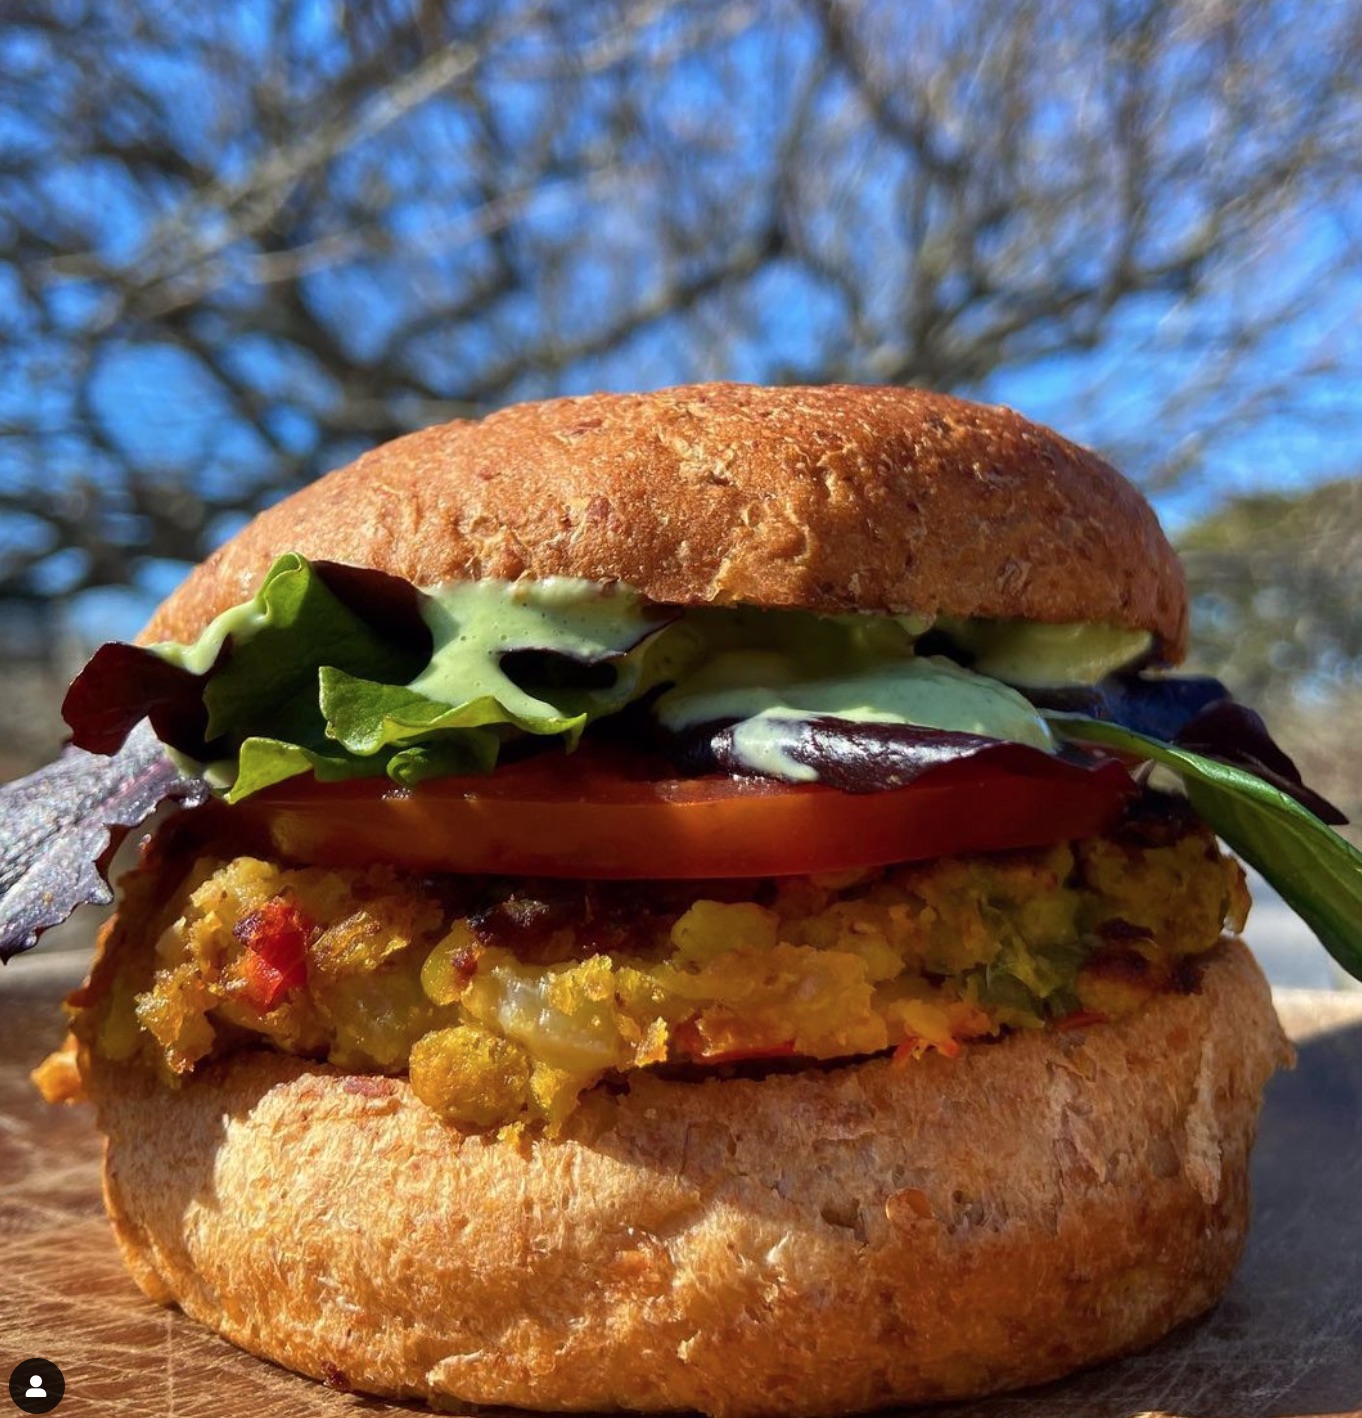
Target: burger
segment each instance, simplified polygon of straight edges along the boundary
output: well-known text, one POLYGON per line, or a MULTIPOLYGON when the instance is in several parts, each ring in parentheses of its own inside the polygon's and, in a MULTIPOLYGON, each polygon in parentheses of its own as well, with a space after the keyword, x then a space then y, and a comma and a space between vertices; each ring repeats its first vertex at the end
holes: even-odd
POLYGON ((6 952, 91 895, 114 840, 162 806, 71 1009, 71 1040, 35 1076, 49 1099, 91 1098, 106 1140, 105 1199, 119 1247, 138 1286, 252 1352, 337 1387, 438 1403, 751 1415, 846 1412, 1027 1386, 1147 1345, 1216 1302, 1246 1237, 1249 1151, 1266 1079, 1291 1058, 1258 967, 1237 937, 1249 906, 1242 871, 1220 837, 1270 874, 1351 969, 1362 953, 1362 861, 1255 717, 1214 682, 1166 673, 1185 653, 1188 608, 1179 564, 1142 497, 1101 459, 1013 413, 911 389, 711 386, 534 403, 397 439, 269 509, 192 573, 133 645, 103 646, 72 687, 65 708, 75 744, 59 763, 7 792, 6 952))

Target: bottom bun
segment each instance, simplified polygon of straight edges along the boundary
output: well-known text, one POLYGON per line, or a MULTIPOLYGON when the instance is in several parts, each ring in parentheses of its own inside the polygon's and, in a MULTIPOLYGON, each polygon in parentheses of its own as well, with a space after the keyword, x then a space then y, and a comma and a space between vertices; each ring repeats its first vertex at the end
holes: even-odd
POLYGON ((96 1062, 90 1082, 107 1136, 106 1200, 125 1259, 142 1289, 255 1353, 330 1383, 376 1394, 544 1409, 698 1410, 717 1415, 829 1413, 984 1393, 1031 1384, 1146 1344, 1212 1305, 1228 1283, 1247 1228, 1247 1162, 1265 1079, 1290 1057, 1260 971, 1240 942, 1226 941, 1206 958, 1197 990, 1163 997, 1125 1021, 1065 1032, 1025 1033, 899 1067, 886 1059, 751 1079, 685 1082, 632 1074, 626 1089, 596 1088, 557 1139, 500 1140, 442 1124, 399 1079, 360 1076, 263 1051, 238 1055, 169 1090, 137 1070, 96 1062))

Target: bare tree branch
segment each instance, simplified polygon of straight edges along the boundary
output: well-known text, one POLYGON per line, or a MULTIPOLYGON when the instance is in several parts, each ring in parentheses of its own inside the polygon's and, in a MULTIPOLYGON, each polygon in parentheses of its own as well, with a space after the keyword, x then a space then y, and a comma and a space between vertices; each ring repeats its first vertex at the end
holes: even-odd
POLYGON ((19 0, 0 23, 0 509, 15 530, 0 545, 0 602, 144 584, 156 563, 200 558, 223 526, 383 437, 532 394, 709 377, 915 381, 1000 398, 1023 379, 1034 411, 1113 451, 1153 488, 1185 488, 1248 429, 1310 423, 1324 391, 1362 377, 1358 284, 1362 18, 1352 6, 1321 7, 1307 26, 1287 0, 1054 0, 902 4, 879 0, 379 0, 307 10, 268 0, 248 24, 235 8, 108 0, 78 20, 58 6, 19 0))

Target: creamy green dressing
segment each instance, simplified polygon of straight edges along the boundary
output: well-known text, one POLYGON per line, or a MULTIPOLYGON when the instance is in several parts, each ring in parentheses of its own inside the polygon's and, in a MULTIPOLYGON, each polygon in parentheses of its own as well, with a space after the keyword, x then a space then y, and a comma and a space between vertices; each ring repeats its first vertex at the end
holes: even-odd
POLYGON ((256 597, 248 602, 232 607, 221 613, 204 629, 193 643, 161 642, 149 647, 159 657, 196 675, 206 674, 211 670, 228 638, 239 644, 247 643, 270 624, 270 616, 256 597))
POLYGON ((633 590, 565 577, 516 582, 482 581, 451 584, 424 592, 423 616, 440 651, 482 657, 511 648, 547 648, 582 661, 625 652, 662 622, 641 595, 633 590))
POLYGON ((642 653, 628 653, 657 627, 639 593, 565 577, 538 581, 460 583, 428 590, 424 615, 437 647, 430 664, 409 688, 445 703, 491 695, 518 720, 551 716, 555 709, 509 681, 500 668, 500 656, 513 648, 536 648, 591 662, 615 657, 618 677, 605 709, 621 706, 652 684, 677 681, 656 703, 661 724, 674 732, 716 721, 732 721, 736 756, 754 772, 796 781, 816 780, 816 770, 795 761, 785 749, 782 725, 824 717, 965 732, 1054 751, 1053 737, 1041 714, 1003 680, 1024 684, 1091 683, 1148 650, 1149 635, 1100 625, 1051 626, 1024 622, 940 621, 936 624, 976 658, 972 671, 941 657, 914 657, 913 643, 932 623, 922 618, 865 615, 822 617, 799 611, 701 608, 666 627, 642 653))
MULTIPOLYGON (((420 607, 434 646, 429 662, 407 685, 390 688, 321 669, 325 735, 355 755, 487 727, 576 738, 589 720, 617 711, 655 686, 670 685, 654 706, 663 727, 678 732, 706 723, 731 722, 736 755, 755 772, 796 781, 811 781, 817 773, 788 754, 789 724, 824 717, 972 733, 1054 751, 1046 721, 1012 685, 1088 684, 1147 655, 1150 635, 1103 625, 1060 625, 865 614, 826 616, 791 610, 703 607, 665 614, 631 588, 557 576, 541 580, 460 582, 422 590, 420 607), (566 681, 509 675, 504 656, 529 649, 611 669, 585 689, 566 681), (973 659, 971 670, 942 657, 915 655, 915 642, 929 629, 944 633, 973 659), (362 703, 376 706, 360 732, 341 711, 356 685, 362 703)), ((277 653, 290 655, 290 623, 275 624, 264 593, 219 615, 192 645, 162 644, 155 652, 196 675, 212 670, 228 637, 240 648, 266 629, 284 630, 277 653)), ((325 637, 311 644, 301 639, 297 663, 330 653, 325 637)), ((282 558, 274 570, 287 575, 312 575, 300 558, 282 558)))
POLYGON ((425 592, 422 613, 436 647, 427 668, 407 687, 438 702, 453 704, 492 696, 515 718, 532 719, 556 715, 561 710, 521 688, 503 672, 501 656, 519 650, 547 650, 587 664, 611 660, 617 664, 616 683, 606 697, 620 708, 636 690, 641 657, 621 659, 660 626, 659 617, 639 593, 629 589, 563 577, 518 582, 484 581, 451 584, 425 592))
POLYGON ((1016 620, 977 620, 942 617, 935 625, 971 655, 975 672, 1024 687, 1097 683, 1105 676, 1144 658, 1153 644, 1149 632, 1102 624, 1049 624, 1016 620))

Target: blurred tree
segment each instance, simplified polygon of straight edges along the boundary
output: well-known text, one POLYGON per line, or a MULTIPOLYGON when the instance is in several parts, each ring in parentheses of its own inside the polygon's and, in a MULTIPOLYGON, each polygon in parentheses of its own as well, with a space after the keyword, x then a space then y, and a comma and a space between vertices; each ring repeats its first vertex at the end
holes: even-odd
POLYGON ((1187 530, 1178 544, 1188 576, 1195 631, 1192 666, 1219 675, 1241 699, 1263 711, 1274 733, 1310 781, 1353 819, 1345 834, 1362 846, 1362 478, 1330 482, 1296 495, 1262 494, 1236 497, 1187 530))
POLYGON ((1258 704, 1298 697, 1311 704, 1362 688, 1362 478, 1327 483, 1297 496, 1262 494, 1235 498, 1193 527, 1179 541, 1197 622, 1197 663, 1224 677, 1245 699, 1258 704))
POLYGON ((1068 428, 1113 449, 1152 486, 1171 485, 1224 436, 1264 418, 1320 417, 1322 392, 1362 373, 1356 302, 1357 235, 1347 221, 1362 163, 1362 12, 1356 4, 1281 0, 949 0, 905 6, 886 0, 383 0, 178 6, 156 0, 12 0, 0 34, 0 602, 164 582, 166 566, 196 559, 262 501, 405 429, 535 395, 723 376, 772 380, 879 379, 997 394, 1011 375, 1063 374, 1068 428))

